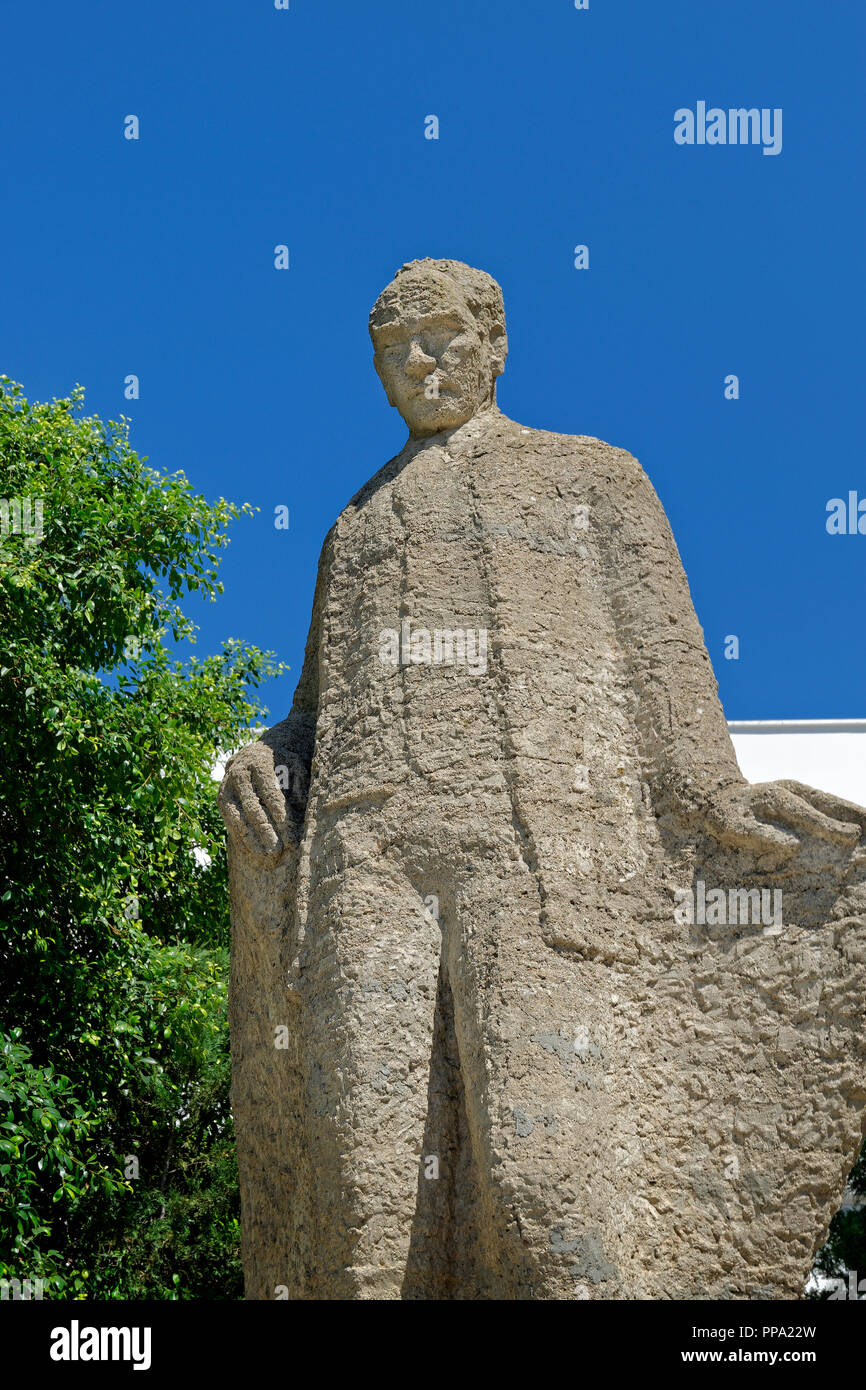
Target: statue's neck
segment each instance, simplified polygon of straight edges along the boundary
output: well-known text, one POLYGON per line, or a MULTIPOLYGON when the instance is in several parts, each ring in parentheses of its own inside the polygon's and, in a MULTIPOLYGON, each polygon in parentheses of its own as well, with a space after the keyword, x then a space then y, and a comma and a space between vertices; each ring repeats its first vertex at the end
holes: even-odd
POLYGON ((411 429, 408 437, 406 447, 428 444, 441 444, 471 427, 482 428, 488 423, 502 416, 494 398, 480 405, 470 418, 458 425, 432 434, 414 434, 411 429))

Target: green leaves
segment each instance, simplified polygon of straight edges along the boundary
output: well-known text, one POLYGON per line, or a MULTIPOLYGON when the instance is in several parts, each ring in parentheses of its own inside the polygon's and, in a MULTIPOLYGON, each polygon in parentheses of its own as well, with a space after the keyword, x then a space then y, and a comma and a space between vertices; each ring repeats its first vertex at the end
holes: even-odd
POLYGON ((23 535, 8 535, 0 546, 0 631, 5 631, 15 603, 18 635, 45 639, 79 667, 108 671, 121 659, 125 639, 133 633, 147 642, 168 629, 189 637, 193 628, 176 603, 184 592, 203 592, 213 598, 218 591, 215 556, 227 542, 227 525, 249 507, 240 508, 222 500, 212 505, 194 493, 182 472, 166 477, 147 467, 130 446, 127 421, 106 423, 79 415, 84 393, 78 387, 67 400, 29 404, 17 385, 4 376, 0 381, 0 468, 6 496, 42 503, 45 531, 37 545, 23 535), (161 592, 157 579, 168 577, 168 594, 161 592))
POLYGON ((221 1296, 229 1269, 238 1287, 236 1196, 228 1090, 226 999, 228 924, 224 840, 211 770, 219 750, 246 742, 265 714, 249 695, 261 681, 283 669, 270 655, 232 640, 206 659, 180 661, 164 647, 165 637, 191 638, 195 630, 178 605, 185 592, 218 596, 217 559, 231 522, 249 508, 198 497, 183 474, 160 475, 131 449, 126 424, 83 417, 80 387, 64 400, 31 404, 8 378, 0 378, 0 473, 3 495, 42 500, 44 533, 37 545, 18 534, 0 539, 0 1034, 8 1048, 0 1072, 0 1145, 0 1269, 46 1276, 72 1297, 99 1296, 221 1296), (138 1182, 123 1175, 129 1154, 141 1162, 138 1182), (209 869, 196 862, 195 847, 211 857, 209 869))
POLYGON ((108 1175, 100 1161, 91 1154, 96 1119, 77 1102, 70 1079, 48 1067, 34 1066, 29 1048, 20 1042, 21 1028, 0 1036, 0 1204, 0 1278, 12 1277, 20 1267, 41 1275, 46 1272, 45 1252, 41 1247, 42 1240, 52 1230, 43 1210, 45 1191, 61 1192, 69 1210, 74 1210, 92 1181, 101 1181, 108 1175), (55 1188, 58 1176, 62 1179, 60 1189, 55 1188))

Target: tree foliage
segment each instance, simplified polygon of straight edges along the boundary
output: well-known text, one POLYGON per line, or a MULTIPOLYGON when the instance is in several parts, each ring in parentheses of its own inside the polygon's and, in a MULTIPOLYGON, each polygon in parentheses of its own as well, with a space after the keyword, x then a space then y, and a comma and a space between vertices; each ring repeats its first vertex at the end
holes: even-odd
POLYGON ((179 605, 185 593, 218 598, 218 556, 231 522, 249 508, 197 496, 182 472, 166 477, 149 468, 130 446, 127 424, 85 417, 80 387, 67 399, 30 404, 17 384, 0 377, 0 493, 5 500, 0 554, 0 1277, 43 1278, 52 1292, 67 1296, 222 1297, 239 1295, 238 1216, 228 1085, 226 1001, 228 930, 226 861, 212 769, 217 750, 239 746, 265 715, 249 692, 282 669, 269 654, 228 640, 218 655, 180 660, 168 645, 194 639, 194 627, 179 605), (26 518, 41 504, 42 534, 12 527, 12 499, 26 518))

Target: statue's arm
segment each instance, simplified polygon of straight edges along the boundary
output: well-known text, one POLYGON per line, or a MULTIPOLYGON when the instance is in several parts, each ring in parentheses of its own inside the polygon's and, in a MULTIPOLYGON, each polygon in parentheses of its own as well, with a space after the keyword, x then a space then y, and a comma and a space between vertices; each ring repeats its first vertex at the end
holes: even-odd
POLYGON ((743 783, 719 699, 718 689, 679 553, 661 503, 641 466, 632 459, 622 463, 593 504, 591 525, 599 527, 607 590, 620 649, 628 664, 636 697, 636 717, 643 748, 644 768, 657 810, 685 810, 708 802, 723 788, 743 783))
POLYGON ((319 668, 326 570, 331 540, 330 535, 322 549, 303 667, 290 714, 228 760, 220 789, 219 804, 233 846, 253 863, 272 868, 300 844, 309 792, 309 778, 315 742, 319 689, 319 668))
POLYGON ((617 461, 595 492, 592 523, 598 527, 606 583, 619 645, 629 666, 636 699, 636 720, 641 738, 644 771, 657 812, 700 827, 733 847, 794 852, 803 833, 850 846, 859 840, 859 825, 832 815, 832 809, 784 783, 748 784, 740 772, 718 695, 718 689, 679 553, 660 501, 638 462, 627 455, 617 455, 617 461))
POLYGON ((235 1122, 242 1216, 242 1241, 246 1297, 260 1299, 306 1296, 306 1266, 310 1259, 308 1206, 310 1189, 304 1135, 304 1083, 301 1065, 296 991, 286 985, 292 980, 299 856, 315 741, 326 565, 323 548, 304 663, 290 714, 229 761, 218 798, 227 827, 232 936, 229 1024, 232 1062, 232 1106, 235 1122))

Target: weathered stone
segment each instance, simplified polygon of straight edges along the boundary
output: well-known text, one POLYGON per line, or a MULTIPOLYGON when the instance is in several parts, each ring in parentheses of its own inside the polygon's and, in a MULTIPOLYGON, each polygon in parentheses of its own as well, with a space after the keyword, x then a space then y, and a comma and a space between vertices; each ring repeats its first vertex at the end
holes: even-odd
POLYGON ((739 772, 681 562, 659 500, 635 458, 598 440, 524 429, 497 411, 494 386, 507 350, 497 284, 461 263, 422 261, 403 268, 370 315, 377 371, 411 430, 406 446, 349 503, 324 542, 304 667, 290 716, 229 763, 220 797, 229 832, 233 933, 230 1021, 248 1298, 583 1299, 793 1298, 798 1297, 858 1150, 866 1101, 862 1015, 866 969, 866 810, 787 782, 750 788, 739 772), (760 891, 782 893, 782 921, 762 915, 760 891))

